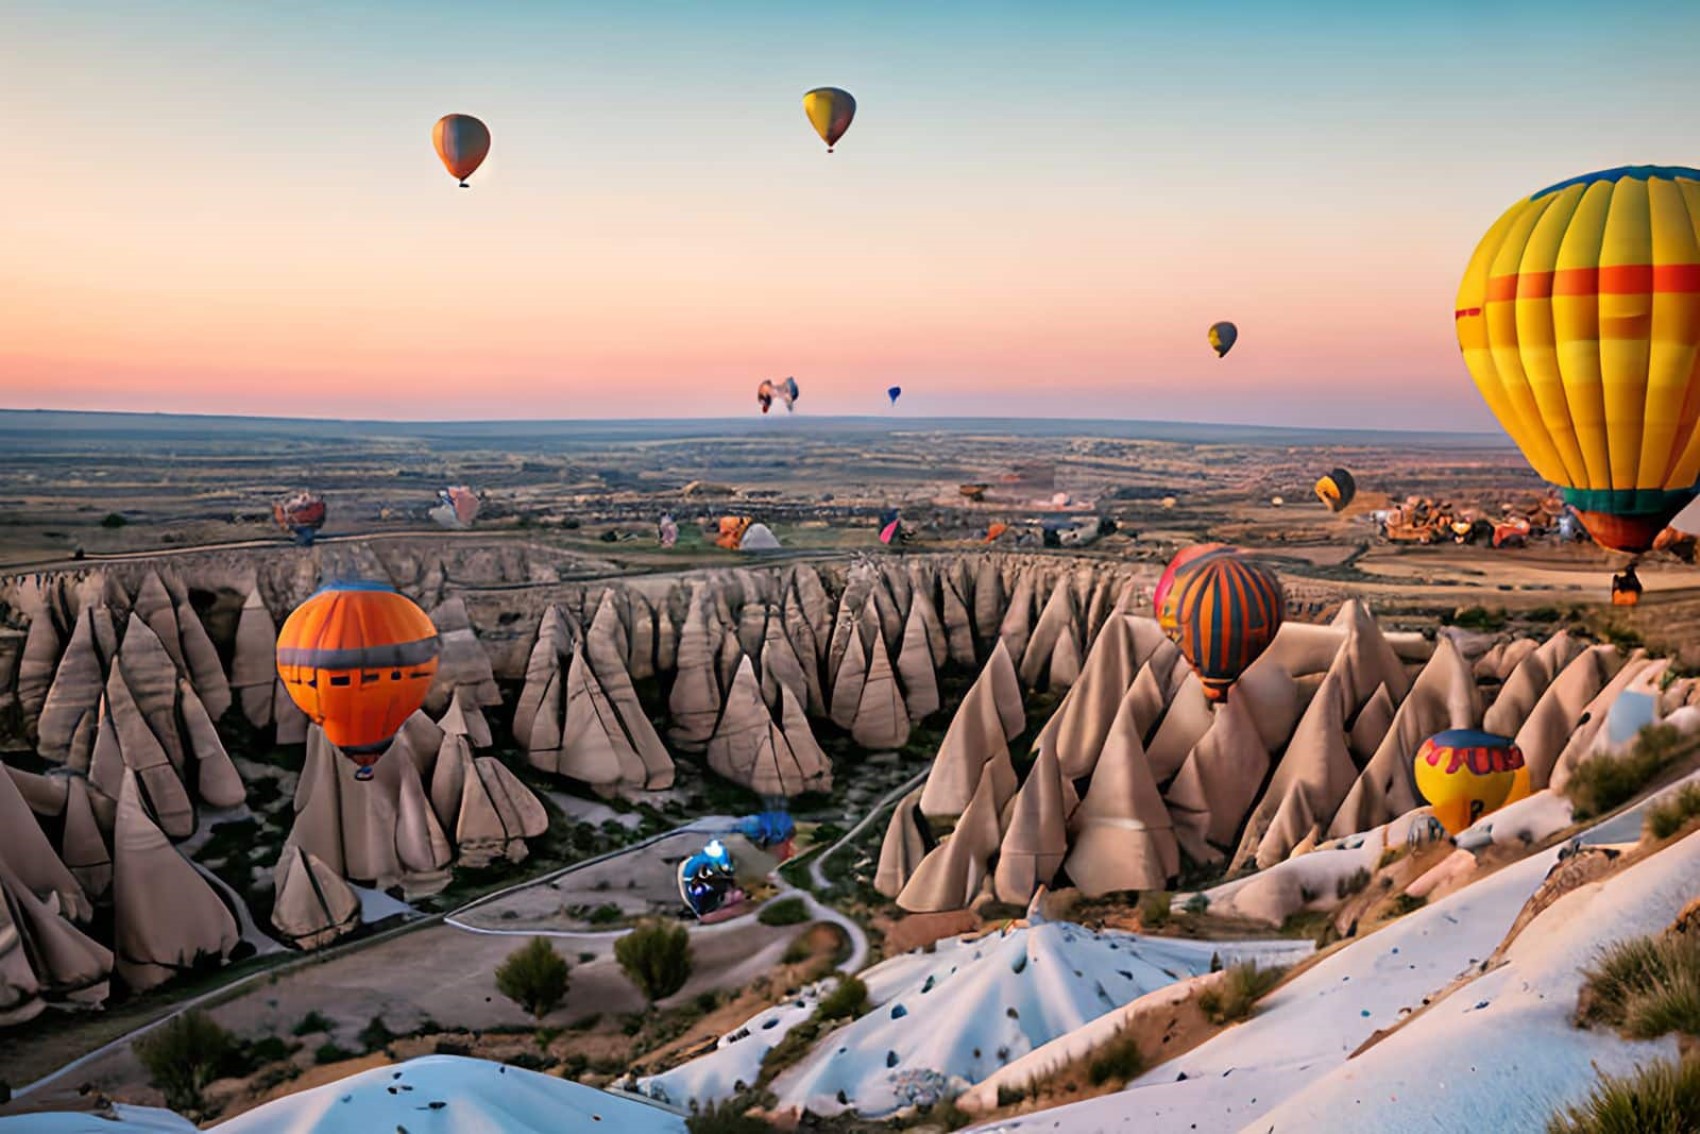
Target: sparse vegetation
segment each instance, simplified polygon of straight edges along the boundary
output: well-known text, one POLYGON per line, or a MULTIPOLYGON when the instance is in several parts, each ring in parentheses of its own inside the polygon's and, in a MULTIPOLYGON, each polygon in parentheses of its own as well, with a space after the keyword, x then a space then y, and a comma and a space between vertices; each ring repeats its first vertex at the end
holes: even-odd
POLYGON ((297 1038, 320 1033, 328 1033, 334 1030, 334 1023, 316 1009, 309 1011, 294 1027, 292 1033, 297 1038))
POLYGON ((1464 629, 1492 632, 1503 629, 1506 624, 1507 618, 1505 611, 1496 609, 1491 611, 1481 606, 1472 606, 1456 610, 1451 619, 1452 624, 1464 629))
POLYGON ((1166 892, 1150 892, 1141 898, 1138 908, 1141 926, 1150 929, 1160 928, 1167 925, 1171 917, 1172 909, 1172 896, 1166 892))
POLYGON ((1133 1035, 1124 1029, 1091 1056, 1088 1066, 1088 1077, 1093 1086, 1101 1086, 1109 1082, 1126 1083, 1142 1074, 1146 1068, 1146 1062, 1133 1035))
POLYGON ((1587 819, 1606 813, 1635 797, 1664 770, 1692 751, 1693 747, 1674 726, 1654 725, 1643 729, 1628 752, 1620 756, 1604 753, 1583 761, 1575 767, 1563 791, 1572 803, 1576 819, 1587 819))
POLYGON ((358 1053, 341 1047, 333 1041, 322 1044, 314 1051, 315 1064, 324 1065, 345 1061, 356 1057, 358 1053))
POLYGON ((537 1019, 541 1019, 556 1008, 566 996, 570 981, 570 967, 545 938, 536 937, 509 955, 495 970, 495 980, 498 991, 537 1019))
POLYGON ((1700 1059, 1691 1057, 1680 1062, 1658 1061, 1644 1066, 1632 1075, 1624 1077, 1603 1076, 1584 1103, 1564 1109, 1549 1121, 1546 1134, 1692 1134, 1697 1129, 1695 1116, 1700 1115, 1700 1059))
POLYGON ((748 1106, 740 1100, 733 1099, 717 1103, 712 1103, 686 1118, 686 1128, 689 1134, 771 1134, 772 1127, 767 1123, 746 1113, 748 1106))
POLYGON ((128 523, 127 518, 120 513, 112 512, 103 517, 99 524, 104 528, 113 530, 125 527, 128 523))
POLYGON ((1183 907, 1183 911, 1189 915, 1200 916, 1208 913, 1210 906, 1210 900, 1207 894, 1198 891, 1188 898, 1183 907))
POLYGON ((692 970, 692 954, 688 932, 683 926, 659 921, 647 921, 616 941, 614 949, 616 959, 626 974, 651 1003, 677 992, 688 980, 692 970))
POLYGON ((1219 1025, 1247 1020, 1252 1015, 1257 1002, 1279 983, 1286 970, 1282 967, 1259 968, 1254 962, 1242 962, 1227 968, 1225 978, 1217 985, 1200 994, 1198 1004, 1208 1020, 1219 1025))
POLYGON ((758 921, 765 926, 787 926, 801 923, 807 919, 809 915, 806 904, 800 896, 793 896, 770 902, 762 907, 758 915, 758 921))
POLYGON ((1336 884, 1336 895, 1338 900, 1343 901, 1361 892, 1368 887, 1371 878, 1370 873, 1366 868, 1360 868, 1351 875, 1340 878, 1336 884))
POLYGON ((854 975, 841 978, 835 987, 823 997, 817 1008, 817 1016, 822 1020, 859 1017, 869 1010, 868 992, 864 983, 854 975))
POLYGON ((1644 825, 1645 833, 1653 839, 1662 840, 1672 837, 1691 820, 1700 815, 1700 784, 1688 784, 1660 799, 1648 809, 1644 825))
POLYGON ((1700 941, 1689 935, 1632 938, 1615 944, 1604 951, 1596 964, 1585 972, 1578 1014, 1583 1023, 1605 1025, 1636 1039, 1653 1039, 1673 1033, 1700 1038, 1700 941))
POLYGON ((1419 896, 1406 893, 1401 893, 1392 900, 1391 909, 1394 916, 1404 916, 1424 907, 1427 901, 1426 897, 1419 896))
POLYGON ((205 1105, 201 1092, 209 1083, 227 1072, 239 1053, 239 1044, 233 1035, 200 1010, 191 1010, 171 1019, 135 1043, 135 1053, 150 1075, 152 1083, 164 1093, 167 1106, 178 1111, 201 1111, 205 1105))
POLYGON ((397 1036, 389 1030, 381 1016, 373 1016, 359 1034, 357 1038, 364 1049, 368 1053, 386 1048, 397 1036))

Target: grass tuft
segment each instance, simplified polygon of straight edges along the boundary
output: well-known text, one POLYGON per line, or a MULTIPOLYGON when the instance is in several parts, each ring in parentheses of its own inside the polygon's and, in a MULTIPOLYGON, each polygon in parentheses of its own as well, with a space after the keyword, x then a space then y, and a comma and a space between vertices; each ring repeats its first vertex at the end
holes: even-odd
POLYGON ((1253 962, 1241 962, 1227 969, 1225 978, 1220 984, 1200 994, 1198 1003, 1200 1008, 1211 1023, 1219 1025, 1247 1020, 1253 1014, 1256 1003, 1278 983, 1286 971, 1285 967, 1260 968, 1253 962))
POLYGON ((1547 1125, 1547 1134, 1690 1134, 1697 1129, 1696 1116, 1700 1116, 1700 1059, 1690 1058, 1679 1063, 1656 1061, 1625 1077, 1603 1076, 1586 1101, 1554 1115, 1547 1125))
POLYGON ((1644 832, 1654 840, 1664 840, 1674 835, 1700 814, 1700 784, 1690 783, 1660 799, 1647 810, 1644 826, 1644 832))
POLYGON ((1673 1033, 1700 1037, 1700 939, 1685 935, 1673 937, 1640 937, 1618 942, 1604 951, 1595 965, 1585 971, 1578 1015, 1582 1023, 1609 1026, 1635 1039, 1653 1039, 1673 1033))
POLYGON ((1689 753, 1691 747, 1681 732, 1670 725, 1654 725, 1643 729, 1628 752, 1622 755, 1603 753, 1583 761, 1576 766, 1563 792, 1571 801, 1576 819, 1583 820, 1606 813, 1634 798, 1665 769, 1689 753))
POLYGON ((1087 1068, 1089 1080, 1093 1086, 1101 1086, 1108 1082, 1126 1083, 1137 1077, 1146 1070, 1146 1062, 1134 1036, 1125 1030, 1119 1033, 1092 1055, 1087 1068))

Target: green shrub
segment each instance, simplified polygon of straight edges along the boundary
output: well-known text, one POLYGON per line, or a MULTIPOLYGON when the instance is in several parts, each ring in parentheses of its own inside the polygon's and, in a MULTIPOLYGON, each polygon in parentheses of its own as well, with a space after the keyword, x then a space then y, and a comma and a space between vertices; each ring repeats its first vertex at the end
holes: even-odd
POLYGON ((1395 916, 1403 916, 1426 906, 1427 898, 1407 893, 1401 893, 1394 898, 1391 907, 1395 916))
POLYGON ((1455 612, 1452 619, 1453 624, 1461 628, 1482 631, 1498 631, 1504 627, 1507 619, 1504 610, 1488 610, 1480 605, 1460 609, 1455 612))
POLYGON ((1634 798, 1641 790, 1664 770, 1688 752, 1689 748, 1679 730, 1670 725, 1653 725, 1643 729, 1628 752, 1622 756, 1603 753, 1583 761, 1576 766, 1563 791, 1573 804, 1575 817, 1580 820, 1603 814, 1634 798))
POLYGON ((617 940, 614 949, 616 959, 626 974, 651 1003, 677 992, 689 979, 692 969, 692 953, 688 932, 683 926, 660 921, 647 921, 617 940))
POLYGON ((737 1100, 726 1100, 719 1103, 712 1103, 686 1118, 686 1130, 691 1134, 771 1134, 773 1128, 767 1123, 746 1113, 748 1107, 737 1100))
POLYGON ((1140 901, 1138 909, 1142 927, 1154 929, 1164 927, 1170 921, 1172 896, 1165 892, 1152 892, 1145 895, 1140 901))
POLYGON ((809 942, 810 933, 805 931, 793 939, 788 945, 781 958, 781 964, 797 964, 809 959, 812 954, 812 948, 809 942))
POLYGON ((1618 942, 1604 951, 1595 965, 1585 971, 1579 1014, 1582 1022, 1610 1026, 1633 1038, 1650 1040, 1674 1033, 1700 1038, 1700 939, 1686 935, 1674 937, 1640 937, 1618 942))
POLYGON ((1371 875, 1366 868, 1360 868, 1349 876, 1340 878, 1336 884, 1336 891, 1337 899, 1342 901, 1363 891, 1369 884, 1371 875))
POLYGON ((1093 1086, 1100 1086, 1110 1082, 1127 1083, 1142 1074, 1146 1068, 1146 1063, 1134 1036, 1123 1030, 1092 1055, 1088 1065, 1088 1078, 1093 1086))
POLYGON ((334 1023, 317 1010, 311 1010, 293 1028, 292 1034, 298 1038, 317 1033, 331 1033, 334 1029, 334 1023))
POLYGON ((1028 1093, 1024 1088, 1001 1084, 997 1087, 996 1100, 998 1108, 1005 1108, 1015 1106, 1026 1100, 1028 1093))
POLYGON ((817 1017, 823 1021, 844 1018, 854 1018, 865 1014, 869 1009, 868 993, 865 984, 856 976, 845 976, 839 980, 835 987, 824 996, 817 1007, 817 1017))
POLYGON ((267 1036, 246 1045, 245 1060, 250 1066, 260 1066, 288 1059, 301 1045, 291 1044, 276 1036, 267 1036))
POLYGON ((618 905, 610 903, 604 903, 596 907, 589 912, 587 920, 593 925, 603 926, 616 924, 624 919, 624 913, 618 905))
POLYGON ((1210 906, 1210 900, 1207 894, 1198 891, 1188 898, 1183 907, 1183 911, 1188 914, 1198 916, 1208 913, 1210 906))
POLYGON ((200 1091, 225 1072, 239 1055, 239 1046, 234 1036, 200 1010, 191 1010, 171 1019, 137 1041, 134 1046, 135 1053, 149 1074, 153 1084, 163 1092, 168 1107, 175 1110, 201 1110, 204 1104, 200 1091))
POLYGON ((1241 1021, 1250 1018, 1257 1002, 1279 982, 1286 971, 1284 967, 1259 968, 1254 962, 1242 962, 1228 968, 1223 981, 1199 995, 1198 1005, 1209 1021, 1217 1025, 1241 1021))
POLYGON ((368 1053, 385 1048, 396 1038, 396 1034, 390 1031, 380 1015, 374 1015, 356 1038, 368 1053))
POLYGON ((1665 1061, 1652 1062, 1626 1078, 1603 1076, 1584 1103, 1566 1108, 1548 1121, 1547 1134, 1692 1134, 1697 1129, 1695 1116, 1700 1115, 1700 1059, 1690 1058, 1677 1063, 1665 1061))
POLYGON ((507 957, 494 972, 497 990, 535 1018, 540 1019, 556 1008, 565 997, 570 983, 569 966, 545 938, 535 937, 507 957))
POLYGON ((315 1051, 314 1056, 316 1064, 322 1065, 335 1063, 354 1058, 359 1054, 341 1047, 333 1041, 322 1044, 315 1051))
POLYGON ((807 919, 809 915, 806 904, 800 896, 793 896, 770 902, 763 907, 758 914, 758 920, 761 924, 769 926, 787 926, 801 923, 807 919))
POLYGON ((106 515, 100 522, 100 526, 107 529, 118 529, 127 525, 128 521, 126 517, 119 513, 113 512, 106 515))
POLYGON ((1674 793, 1669 793, 1648 808, 1644 825, 1644 832, 1654 840, 1667 839, 1674 835, 1692 819, 1700 815, 1700 784, 1690 783, 1674 793))

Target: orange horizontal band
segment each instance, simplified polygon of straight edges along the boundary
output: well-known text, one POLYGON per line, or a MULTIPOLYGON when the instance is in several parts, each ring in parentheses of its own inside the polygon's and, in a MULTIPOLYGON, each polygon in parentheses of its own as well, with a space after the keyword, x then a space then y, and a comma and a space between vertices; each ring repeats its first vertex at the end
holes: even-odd
POLYGON ((1700 264, 1642 264, 1569 269, 1541 272, 1528 272, 1492 277, 1487 281, 1486 302, 1500 302, 1518 299, 1542 299, 1557 296, 1624 295, 1658 293, 1700 293, 1700 264))

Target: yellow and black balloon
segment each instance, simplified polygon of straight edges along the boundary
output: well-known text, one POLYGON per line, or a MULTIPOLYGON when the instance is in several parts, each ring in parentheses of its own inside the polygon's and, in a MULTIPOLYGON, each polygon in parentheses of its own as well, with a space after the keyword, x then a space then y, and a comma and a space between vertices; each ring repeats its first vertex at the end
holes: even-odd
POLYGON ((856 112, 856 101, 849 92, 835 87, 820 87, 809 91, 804 95, 803 102, 805 112, 811 124, 826 144, 830 154, 849 128, 856 112))
POLYGON ((1514 204, 1486 233, 1468 264, 1458 294, 1454 319, 1464 360, 1491 411, 1537 472, 1560 489, 1596 542, 1607 548, 1637 554, 1647 551, 1672 517, 1700 492, 1700 171, 1683 167, 1633 166, 1595 172, 1558 183, 1514 204))
POLYGON ((1315 482, 1314 491, 1319 500, 1332 512, 1339 513, 1350 505, 1356 494, 1357 489, 1354 476, 1343 467, 1336 467, 1315 482))
POLYGON ((1485 815, 1526 794, 1527 777, 1523 756, 1511 738, 1472 729, 1453 729, 1438 733, 1423 742, 1413 761, 1414 779, 1419 792, 1450 835, 1456 836, 1485 815))
POLYGON ((1219 357, 1224 357, 1232 348, 1237 340, 1237 327, 1233 322, 1222 321, 1212 324, 1208 331, 1208 341, 1219 357))

